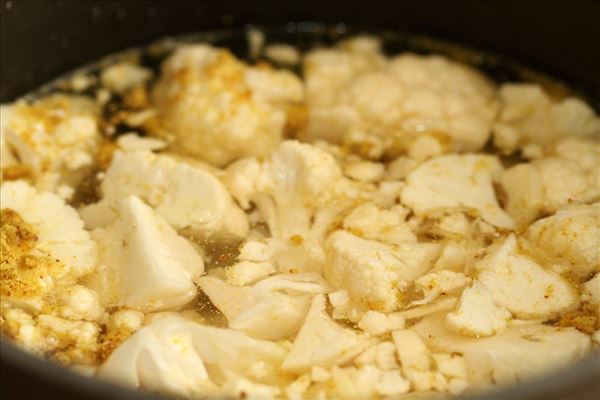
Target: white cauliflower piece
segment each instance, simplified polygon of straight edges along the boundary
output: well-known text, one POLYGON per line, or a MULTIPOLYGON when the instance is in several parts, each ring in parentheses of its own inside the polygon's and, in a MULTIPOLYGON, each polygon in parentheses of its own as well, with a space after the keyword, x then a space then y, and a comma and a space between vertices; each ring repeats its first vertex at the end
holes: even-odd
POLYGON ((319 294, 314 297, 305 321, 295 339, 292 347, 282 365, 283 370, 299 373, 309 370, 314 364, 325 368, 341 364, 351 359, 373 343, 373 340, 366 335, 357 333, 350 329, 341 326, 334 322, 326 312, 325 296, 319 294))
POLYGON ((324 277, 336 288, 345 288, 353 302, 357 304, 359 308, 387 312, 396 310, 400 306, 399 294, 408 281, 412 281, 429 269, 441 250, 439 244, 429 243, 404 243, 395 247, 378 242, 360 238, 348 232, 340 230, 330 235, 326 243, 327 261, 324 270, 324 277))
POLYGON ((430 303, 438 298, 438 297, 448 295, 465 286, 470 280, 467 276, 460 272, 456 272, 449 270, 438 270, 421 276, 415 280, 415 289, 423 294, 423 299, 412 302, 411 305, 420 305, 430 303))
POLYGON ((328 387, 330 391, 329 397, 333 397, 340 396, 344 398, 373 398, 379 395, 384 396, 396 396, 408 392, 410 388, 410 383, 404 378, 399 370, 382 371, 371 365, 367 365, 359 368, 351 367, 346 367, 342 368, 336 367, 332 367, 332 379, 328 383, 328 387))
POLYGON ((479 337, 492 335, 502 330, 507 326, 507 322, 511 317, 510 312, 503 308, 497 306, 494 302, 490 293, 484 285, 479 282, 475 282, 471 287, 465 289, 462 294, 456 309, 446 315, 446 322, 449 327, 462 334, 479 337))
POLYGON ((554 212, 565 205, 576 203, 582 203, 600 198, 600 143, 589 138, 568 137, 559 141, 552 151, 547 151, 549 156, 529 163, 519 164, 508 169, 500 175, 499 181, 507 198, 506 207, 509 214, 520 224, 526 224, 532 221, 541 214, 554 212))
POLYGON ((369 310, 364 315, 357 324, 360 329, 372 335, 378 336, 394 330, 403 329, 405 324, 404 318, 400 315, 396 313, 386 314, 375 311, 369 310))
MULTIPOLYGON (((387 341, 376 344, 370 347, 357 357, 355 358, 354 362, 357 366, 361 366, 373 364, 383 370, 389 370, 398 368, 398 363, 396 359, 396 347, 394 343, 387 341)), ((396 329, 402 329, 404 328, 403 324, 396 329)))
POLYGON ((406 223, 406 218, 408 214, 408 210, 399 205, 386 210, 379 207, 373 203, 366 203, 354 209, 346 216, 343 222, 343 228, 353 233, 358 236, 388 244, 400 244, 404 242, 416 242, 417 240, 415 235, 406 223))
POLYGON ((501 109, 499 118, 493 127, 495 145, 505 152, 510 153, 528 144, 547 146, 566 136, 592 137, 600 135, 600 120, 595 114, 592 108, 578 98, 568 97, 559 101, 553 101, 540 86, 531 84, 506 84, 501 86, 499 93, 501 101, 501 109))
POLYGON ((178 47, 163 65, 161 77, 154 90, 153 97, 162 124, 174 137, 176 147, 184 152, 221 166, 239 157, 268 155, 281 140, 286 127, 287 107, 303 100, 303 89, 301 81, 290 72, 256 67, 249 67, 234 57, 229 51, 200 44, 178 47))
POLYGON ((355 180, 365 182, 376 182, 382 180, 385 171, 385 167, 383 164, 379 163, 361 160, 347 162, 344 166, 344 174, 349 177, 355 180))
MULTIPOLYGON (((309 119, 305 134, 306 138, 342 142, 357 146, 360 153, 367 156, 379 157, 383 151, 394 154, 401 148, 412 148, 412 140, 426 134, 444 150, 472 151, 480 149, 488 139, 497 106, 495 88, 487 79, 471 68, 440 56, 420 56, 412 54, 404 54, 388 60, 379 52, 378 45, 373 45, 360 51, 349 50, 353 47, 312 51, 307 54, 304 64, 304 74, 306 78, 309 119)), ((424 147, 416 140, 415 147, 424 147)))
POLYGON ((99 270, 89 278, 88 284, 99 292, 105 304, 116 306, 127 306, 151 311, 177 307, 185 304, 192 300, 197 292, 192 280, 204 272, 203 260, 190 243, 182 237, 148 206, 135 196, 130 196, 117 203, 117 219, 105 228, 99 228, 92 231, 92 236, 99 246, 99 270))
POLYGON ((152 77, 152 71, 148 69, 127 61, 122 61, 104 68, 100 74, 100 78, 102 85, 111 90, 118 93, 123 93, 138 86, 142 85, 152 77))
POLYGON ((582 300, 600 307, 600 273, 596 273, 593 278, 585 282, 582 286, 582 300))
POLYGON ((150 137, 142 137, 135 133, 129 133, 118 136, 116 143, 119 149, 125 152, 130 151, 152 151, 161 150, 167 147, 167 143, 161 139, 150 137))
POLYGON ((43 296, 50 293, 56 285, 65 286, 74 284, 76 280, 92 272, 97 262, 97 246, 83 226, 83 222, 73 208, 65 204, 64 200, 54 194, 47 192, 39 192, 24 181, 13 181, 2 184, 0 191, 0 205, 2 212, 2 283, 0 292, 3 300, 40 310, 44 303, 43 296), (19 265, 28 265, 25 269, 19 265))
POLYGON ((225 269, 225 273, 227 278, 227 282, 236 286, 244 286, 264 278, 276 272, 275 266, 270 262, 241 261, 225 269))
POLYGON ((242 331, 249 335, 260 339, 277 340, 293 336, 298 332, 308 312, 313 295, 327 292, 328 288, 324 281, 316 274, 297 274, 285 275, 279 274, 262 280, 251 287, 241 287, 232 285, 213 277, 202 277, 197 280, 199 286, 217 308, 226 316, 230 328, 242 331))
POLYGON ((567 280, 552 270, 546 270, 524 255, 519 253, 516 237, 512 234, 477 264, 475 268, 479 269, 476 279, 487 287, 496 305, 506 308, 515 316, 522 319, 547 319, 566 311, 576 308, 579 303, 577 292, 567 280))
POLYGON ((464 207, 475 210, 484 221, 501 228, 510 229, 514 227, 514 221, 499 205, 495 195, 492 178, 502 171, 502 166, 496 157, 487 155, 475 154, 466 154, 464 155, 448 155, 432 159, 422 164, 410 173, 407 179, 407 184, 402 193, 402 203, 411 208, 419 216, 435 213, 437 210, 452 209, 464 207))
POLYGON ((206 326, 175 316, 165 316, 142 328, 118 347, 98 370, 98 377, 112 380, 133 387, 139 387, 166 394, 185 396, 210 393, 220 388, 233 390, 231 380, 237 381, 242 378, 259 383, 270 384, 287 383, 287 379, 279 372, 279 366, 287 353, 280 345, 270 342, 253 339, 240 332, 206 326), (264 377, 252 376, 252 366, 260 362, 264 367, 264 377))
POLYGON ((571 363, 587 354, 590 349, 590 341, 589 337, 573 328, 559 328, 538 324, 526 324, 509 326, 502 332, 486 338, 476 338, 454 333, 445 326, 443 312, 426 317, 418 322, 413 328, 426 342, 429 347, 437 352, 462 354, 466 363, 469 383, 480 385, 485 383, 518 382, 532 375, 537 375, 554 368, 571 363))
POLYGON ((95 103, 90 99, 84 97, 60 95, 52 95, 41 99, 31 104, 21 101, 11 105, 9 112, 3 112, 2 131, 3 139, 16 154, 20 163, 31 171, 36 187, 45 190, 53 190, 61 184, 77 185, 93 164, 100 142, 100 135, 96 120, 98 113, 95 103))
POLYGON ((73 285, 61 291, 61 306, 59 312, 63 318, 74 320, 98 321, 104 316, 104 308, 100 302, 99 295, 94 291, 82 285, 73 285))
POLYGON ((242 206, 249 208, 251 203, 256 205, 262 220, 267 223, 271 237, 266 240, 273 254, 271 261, 283 272, 320 272, 324 257, 322 245, 325 236, 344 210, 356 204, 360 198, 368 196, 360 187, 342 177, 341 170, 332 155, 315 146, 294 141, 285 141, 272 153, 269 159, 262 162, 252 158, 238 161, 228 168, 225 181, 234 197, 242 206))
POLYGON ((24 349, 40 356, 51 353, 54 359, 66 364, 79 364, 90 365, 96 363, 96 353, 98 349, 98 340, 100 333, 100 328, 96 323, 87 321, 74 321, 47 314, 42 314, 35 317, 20 309, 7 309, 3 307, 2 312, 3 334, 16 340, 24 349))
POLYGON ((411 330, 399 330, 392 333, 392 337, 395 343, 404 376, 410 381, 413 389, 420 392, 429 390, 433 387, 434 376, 431 371, 432 365, 430 358, 430 353, 422 339, 416 333, 411 330))
POLYGON ((195 236, 245 236, 248 231, 247 217, 235 203, 222 183, 211 173, 203 169, 175 159, 168 156, 158 155, 148 151, 126 153, 116 152, 101 185, 102 198, 100 202, 83 207, 80 212, 88 228, 96 228, 105 226, 116 218, 116 203, 126 196, 136 195, 156 209, 157 213, 176 229, 185 231, 195 236))
POLYGON ((600 246, 600 202, 590 205, 571 206, 560 210, 555 214, 539 220, 530 226, 526 234, 531 244, 535 250, 533 254, 542 261, 554 263, 569 267, 571 272, 580 279, 584 279, 592 273, 600 271, 600 254, 598 250, 600 246))

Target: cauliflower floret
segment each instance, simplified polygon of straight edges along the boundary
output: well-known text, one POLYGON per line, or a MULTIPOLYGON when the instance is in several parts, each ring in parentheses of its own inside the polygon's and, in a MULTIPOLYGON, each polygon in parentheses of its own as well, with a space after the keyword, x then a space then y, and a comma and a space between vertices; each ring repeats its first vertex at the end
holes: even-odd
POLYGON ((264 52, 265 57, 270 60, 276 63, 283 65, 289 66, 293 66, 297 65, 300 61, 301 56, 299 49, 291 45, 285 44, 275 43, 277 44, 271 44, 265 47, 264 52))
POLYGON ((485 286, 479 282, 475 282, 472 286, 464 290, 456 309, 446 316, 446 322, 449 327, 461 334, 480 337, 493 335, 506 327, 507 321, 511 318, 511 314, 506 309, 496 306, 491 295, 485 286))
POLYGON ((400 315, 396 313, 386 314, 375 311, 369 310, 364 315, 357 324, 359 328, 368 333, 374 335, 381 335, 393 330, 403 329, 405 324, 404 318, 400 315))
POLYGON ((287 108, 301 101, 303 97, 303 88, 300 80, 290 72, 257 67, 249 67, 235 58, 229 51, 202 44, 179 47, 163 64, 161 77, 154 90, 153 96, 154 102, 159 111, 159 121, 174 137, 176 147, 182 151, 221 166, 239 157, 268 155, 282 138, 286 126, 287 108))
POLYGON ((532 221, 541 214, 554 212, 558 209, 568 204, 581 203, 600 198, 600 142, 592 138, 567 137, 558 141, 554 147, 547 148, 543 158, 529 163, 519 164, 508 169, 500 175, 499 181, 507 198, 506 208, 510 215, 521 224, 526 224, 532 221))
POLYGON ((244 260, 226 268, 225 273, 227 278, 227 282, 236 286, 244 286, 266 277, 271 274, 276 272, 275 266, 270 262, 260 262, 246 261, 244 260))
POLYGON ((432 366, 430 358, 430 353, 422 339, 416 333, 411 330, 399 330, 392 333, 392 337, 396 346, 403 373, 411 383, 413 389, 417 391, 428 391, 433 387, 434 375, 431 370, 432 366))
POLYGON ((412 302, 412 305, 428 304, 437 299, 438 297, 448 295, 465 286, 470 280, 467 276, 462 273, 449 270, 439 270, 423 275, 415 280, 415 289, 423 294, 423 299, 412 302))
POLYGON ((287 353, 280 345, 267 341, 253 339, 240 332, 206 326, 175 316, 165 316, 142 328, 118 347, 98 370, 98 376, 131 386, 173 395, 188 396, 234 389, 234 383, 240 379, 246 379, 258 383, 274 385, 288 383, 287 378, 280 373, 279 367, 287 353), (261 362, 264 368, 264 377, 254 376, 252 366, 261 362))
POLYGON ((466 154, 464 155, 448 155, 432 159, 422 164, 410 173, 407 179, 407 184, 402 193, 402 203, 411 208, 420 217, 440 210, 464 207, 475 210, 484 221, 501 228, 510 229, 514 227, 514 220, 501 209, 496 198, 492 180, 494 175, 502 172, 502 166, 496 157, 478 154, 466 154))
POLYGON ((260 339, 277 340, 293 336, 298 332, 305 318, 310 306, 311 299, 314 294, 327 292, 328 288, 324 281, 317 274, 297 274, 285 275, 279 274, 260 281, 251 287, 240 287, 229 284, 219 279, 207 276, 199 278, 197 282, 199 286, 212 302, 226 317, 230 328, 242 331, 252 336, 260 339))
POLYGON ((204 267, 203 260, 190 243, 182 237, 148 206, 135 196, 130 196, 117 203, 117 219, 105 228, 98 228, 91 232, 99 247, 99 270, 88 279, 88 284, 99 292, 105 304, 115 306, 127 306, 151 311, 177 307, 185 304, 192 300, 197 292, 192 280, 202 274, 204 267))
POLYGON ((100 333, 100 328, 96 323, 87 321, 73 321, 44 313, 35 317, 19 309, 2 309, 2 333, 14 339, 27 350, 39 355, 51 353, 54 360, 66 365, 75 363, 88 365, 96 363, 96 354, 98 347, 98 340, 100 333))
POLYGON ((302 327, 296 338, 290 351, 282 365, 283 370, 300 373, 308 370, 315 365, 327 368, 332 366, 341 364, 351 359, 373 343, 373 339, 363 334, 359 334, 334 322, 326 312, 325 295, 317 294, 313 299, 310 309, 302 327))
POLYGON ((99 295, 94 291, 82 285, 75 285, 65 289, 60 293, 62 306, 59 312, 62 317, 73 320, 99 321, 104 316, 104 308, 100 302, 99 295))
POLYGON ((353 210, 343 221, 343 228, 353 233, 358 236, 378 241, 389 244, 400 244, 406 242, 416 242, 417 240, 415 235, 405 221, 408 211, 400 205, 392 207, 388 210, 382 209, 375 204, 371 203, 366 203, 353 210))
POLYGON ((127 61, 122 61, 103 69, 100 77, 102 84, 109 89, 118 93, 123 93, 138 86, 142 85, 152 77, 152 71, 148 69, 127 61))
POLYGON ((464 357, 468 373, 469 382, 479 385, 485 383, 518 382, 532 375, 536 375, 572 362, 584 356, 590 349, 590 341, 589 337, 573 328, 559 328, 538 324, 526 324, 509 326, 502 332, 488 338, 476 338, 454 333, 444 325, 444 312, 428 316, 417 323, 413 328, 433 351, 447 353, 461 353, 464 357))
POLYGON ((381 396, 396 396, 408 392, 410 388, 410 383, 403 376, 399 370, 382 371, 376 367, 371 365, 367 365, 359 368, 351 367, 343 367, 345 368, 333 367, 331 370, 332 379, 327 383, 330 393, 328 397, 357 398, 371 398, 381 396))
POLYGON ((590 303, 600 307, 600 273, 596 273, 593 278, 583 284, 582 296, 582 300, 590 303))
MULTIPOLYGON (((387 341, 378 343, 370 347, 357 357, 355 358, 354 362, 357 366, 361 366, 375 364, 379 368, 383 370, 389 370, 398 368, 398 363, 396 359, 396 347, 394 343, 387 341)), ((396 329, 404 329, 403 323, 402 326, 398 325, 396 329)))
POLYGON ((507 153, 511 153, 525 145, 532 143, 541 146, 549 146, 557 140, 569 135, 584 137, 591 137, 600 135, 600 120, 586 103, 574 97, 569 97, 559 101, 553 101, 540 86, 531 84, 505 84, 500 88, 499 93, 502 105, 499 120, 493 126, 495 145, 507 153))
POLYGON ((379 181, 383 178, 385 170, 384 164, 361 160, 359 161, 351 161, 347 163, 344 167, 344 174, 353 179, 358 181, 369 182, 375 182, 379 181))
POLYGON ((345 50, 343 45, 340 49, 314 50, 305 57, 304 69, 307 85, 307 100, 309 107, 309 120, 304 137, 310 139, 322 139, 346 143, 356 147, 361 154, 372 157, 379 157, 383 151, 393 155, 403 148, 408 148, 410 152, 426 157, 432 147, 420 142, 420 136, 425 135, 445 153, 449 150, 470 151, 480 149, 487 141, 497 106, 495 89, 489 81, 473 69, 440 56, 420 56, 412 54, 404 54, 388 60, 380 53, 377 46, 373 45, 366 51, 345 50))
POLYGON ((315 146, 294 141, 285 141, 272 153, 269 159, 261 162, 254 158, 241 160, 228 167, 225 181, 234 197, 244 208, 249 208, 251 203, 256 205, 262 220, 266 222, 269 228, 270 237, 266 239, 273 255, 270 260, 283 272, 320 272, 324 257, 322 245, 325 236, 336 222, 340 221, 342 213, 373 193, 372 187, 363 192, 361 185, 343 178, 340 168, 332 155, 315 146))
POLYGON ((101 184, 102 198, 100 202, 83 207, 80 212, 88 228, 96 228, 105 226, 115 219, 116 202, 129 195, 136 195, 156 209, 157 213, 176 229, 185 231, 195 236, 245 236, 248 231, 247 217, 235 203, 221 182, 211 173, 203 169, 175 159, 168 156, 158 155, 148 151, 126 152, 116 152, 101 184))
POLYGON ((518 318, 527 319, 547 319, 560 313, 576 308, 579 303, 579 299, 576 291, 568 281, 554 271, 544 269, 524 255, 519 253, 516 237, 512 234, 476 265, 478 271, 477 280, 486 286, 490 293, 495 304, 508 310, 518 318))
POLYGON ((584 279, 592 273, 600 270, 600 255, 598 250, 600 246, 600 202, 592 205, 571 206, 558 211, 555 215, 539 220, 530 226, 526 234, 535 251, 533 253, 538 258, 543 261, 555 263, 569 267, 571 272, 576 276, 584 279))
POLYGON ((9 112, 3 112, 2 133, 3 138, 17 156, 20 163, 28 168, 34 178, 35 186, 44 190, 53 190, 61 184, 77 185, 92 165, 100 143, 100 135, 96 121, 98 111, 93 100, 83 97, 60 95, 52 95, 41 99, 31 104, 21 101, 10 106, 9 112))
POLYGON ((65 203, 63 199, 52 193, 38 191, 23 181, 15 181, 2 184, 0 191, 0 206, 2 210, 2 263, 0 292, 3 300, 40 310, 44 303, 42 297, 50 293, 55 287, 72 285, 77 279, 93 271, 97 260, 97 246, 90 237, 76 211, 65 203))
POLYGON ((413 280, 428 270, 441 250, 440 245, 432 243, 406 243, 396 246, 392 246, 373 241, 360 238, 348 232, 339 230, 331 234, 326 243, 327 261, 324 270, 324 277, 336 288, 346 288, 351 299, 359 308, 387 312, 396 310, 401 303, 399 296, 406 283, 413 280))

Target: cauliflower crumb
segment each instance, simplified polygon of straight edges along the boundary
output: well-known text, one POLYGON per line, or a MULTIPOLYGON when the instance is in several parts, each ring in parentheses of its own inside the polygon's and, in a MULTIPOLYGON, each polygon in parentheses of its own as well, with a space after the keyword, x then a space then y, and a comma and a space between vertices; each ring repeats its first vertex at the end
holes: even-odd
POLYGON ((152 77, 152 71, 148 69, 132 63, 130 62, 124 61, 111 65, 103 70, 100 77, 102 84, 107 88, 118 93, 123 93, 138 86, 142 85, 152 77))

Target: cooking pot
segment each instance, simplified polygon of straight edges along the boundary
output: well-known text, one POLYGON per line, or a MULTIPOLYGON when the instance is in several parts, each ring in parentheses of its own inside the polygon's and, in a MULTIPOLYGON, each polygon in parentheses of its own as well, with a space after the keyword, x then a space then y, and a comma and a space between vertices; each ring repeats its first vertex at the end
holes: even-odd
MULTIPOLYGON (((600 91, 600 2, 469 2, 431 1, 407 2, 285 2, 91 1, 9 1, 1 0, 0 101, 7 102, 74 68, 116 51, 150 42, 161 37, 193 32, 213 32, 206 39, 237 47, 243 39, 243 30, 248 24, 267 26, 282 40, 295 43, 309 39, 328 40, 331 31, 340 34, 355 31, 357 26, 368 27, 374 32, 385 31, 425 34, 492 52, 524 64, 566 82, 599 109, 600 91)), ((1 344, 1 374, 0 397, 7 400, 36 398, 53 399, 159 399, 157 395, 119 387, 77 374, 26 353, 3 340, 1 344)), ((575 364, 519 384, 465 397, 471 399, 598 399, 600 395, 600 357, 593 355, 575 364)), ((519 79, 521 68, 501 57, 485 57, 480 65, 496 79, 519 79)), ((400 47, 426 51, 434 42, 414 40, 399 34, 397 43, 400 47)))

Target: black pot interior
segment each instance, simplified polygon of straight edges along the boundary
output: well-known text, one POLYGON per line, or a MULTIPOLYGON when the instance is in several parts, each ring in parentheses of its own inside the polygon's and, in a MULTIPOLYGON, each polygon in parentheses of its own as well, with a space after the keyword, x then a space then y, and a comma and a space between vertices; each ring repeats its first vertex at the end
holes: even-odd
MULTIPOLYGON (((519 63, 544 72, 570 85, 600 111, 600 52, 598 46, 600 35, 600 3, 572 2, 444 2, 432 1, 410 2, 256 2, 120 1, 3 1, 1 7, 0 101, 10 101, 77 67, 119 50, 146 44, 162 37, 194 32, 214 31, 199 37, 233 49, 240 56, 246 56, 243 28, 249 25, 268 26, 269 37, 307 47, 317 43, 331 42, 340 36, 366 30, 389 33, 386 50, 392 53, 404 50, 421 52, 442 51, 454 56, 458 54, 442 42, 415 36, 424 34, 488 51, 502 56, 461 53, 464 61, 474 64, 498 81, 545 78, 522 68, 519 63)), ((3 342, 1 399, 24 399, 42 395, 47 399, 112 399, 157 398, 148 394, 129 391, 84 378, 32 357, 3 342)), ((600 363, 593 357, 560 373, 478 398, 495 399, 597 399, 600 392, 600 363)))

